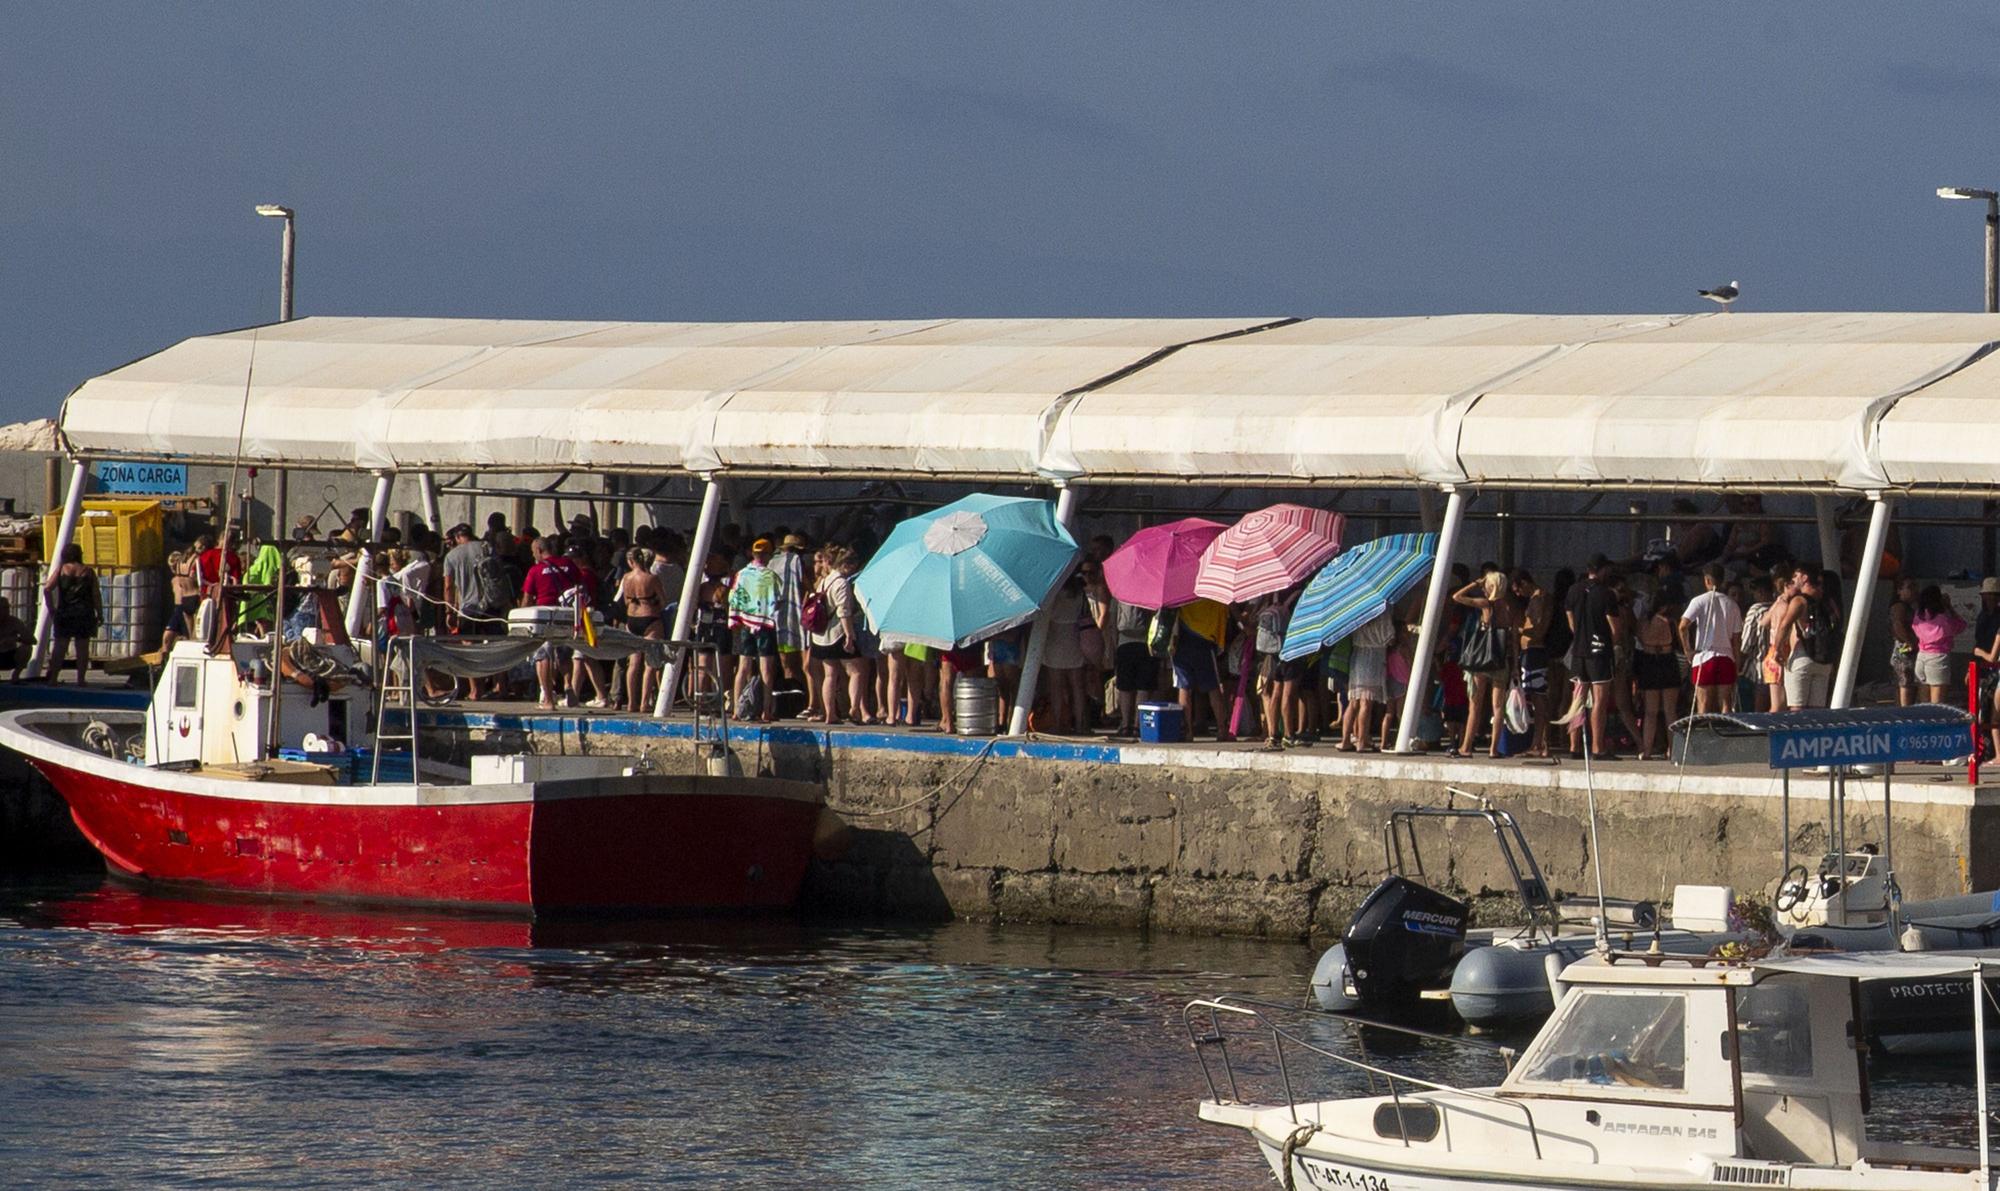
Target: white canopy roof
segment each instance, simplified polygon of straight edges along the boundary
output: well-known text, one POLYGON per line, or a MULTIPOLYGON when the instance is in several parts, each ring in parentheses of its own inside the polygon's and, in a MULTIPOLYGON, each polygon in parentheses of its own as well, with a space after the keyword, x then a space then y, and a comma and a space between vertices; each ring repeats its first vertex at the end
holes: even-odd
POLYGON ((1019 481, 1040 475, 1106 481, 1276 482, 2000 489, 2000 449, 1987 389, 2000 384, 2000 362, 1982 359, 2000 339, 2000 316, 1944 314, 1716 314, 1659 316, 1468 315, 1388 319, 986 320, 643 324, 318 317, 191 339, 83 384, 64 405, 61 430, 72 452, 108 458, 233 460, 259 463, 361 469, 828 472, 1019 481))

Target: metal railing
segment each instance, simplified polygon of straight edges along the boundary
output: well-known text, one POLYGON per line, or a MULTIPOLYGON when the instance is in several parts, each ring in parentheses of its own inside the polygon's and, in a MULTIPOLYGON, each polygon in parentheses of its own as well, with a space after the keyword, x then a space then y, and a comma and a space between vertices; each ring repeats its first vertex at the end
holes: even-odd
MULTIPOLYGON (((1300 1125, 1299 1102, 1292 1085, 1286 1045, 1362 1073, 1368 1078, 1371 1095, 1379 1078, 1387 1089, 1397 1116, 1398 1132, 1406 1148, 1411 1145, 1401 1085, 1471 1099, 1521 1113, 1525 1122, 1537 1160, 1543 1157, 1533 1111, 1521 1101, 1440 1083, 1393 1071, 1325 1049, 1275 1023, 1249 1002, 1199 999, 1188 1003, 1183 1010, 1183 1024, 1199 1063, 1212 1100, 1244 1104, 1222 1023, 1224 1014, 1250 1018, 1269 1034, 1288 1111, 1294 1126, 1300 1125), (1213 1049, 1218 1055, 1224 1082, 1219 1085, 1207 1051, 1213 1049), (1226 1084, 1228 1096, 1220 1094, 1226 1084)), ((1420 1101, 1440 1113, 1446 1106, 1424 1096, 1420 1101)))

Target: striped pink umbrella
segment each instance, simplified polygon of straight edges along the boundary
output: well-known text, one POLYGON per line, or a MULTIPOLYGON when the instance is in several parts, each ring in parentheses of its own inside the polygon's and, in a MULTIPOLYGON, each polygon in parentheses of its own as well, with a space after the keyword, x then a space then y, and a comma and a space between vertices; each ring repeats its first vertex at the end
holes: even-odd
POLYGON ((1245 516, 1210 543, 1202 557, 1194 585, 1195 595, 1225 603, 1242 603, 1303 582, 1338 551, 1345 518, 1341 513, 1281 503, 1245 516))

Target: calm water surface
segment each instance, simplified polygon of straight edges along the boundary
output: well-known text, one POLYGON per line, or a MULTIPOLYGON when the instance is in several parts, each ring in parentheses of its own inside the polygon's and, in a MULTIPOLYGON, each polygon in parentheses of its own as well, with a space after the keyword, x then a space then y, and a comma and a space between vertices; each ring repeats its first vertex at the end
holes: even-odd
MULTIPOLYGON (((0 1164, 6 1186, 718 1185, 1265 1188, 1274 1184, 1242 1135, 1196 1124, 1191 1112, 1204 1087, 1178 1022, 1185 1001, 1218 990, 1296 1002, 1314 957, 1303 947, 1245 941, 965 924, 915 930, 734 922, 632 922, 571 926, 152 897, 95 878, 0 882, 0 1164)), ((1877 1102, 1916 1133, 1973 1117, 1958 1075, 1922 1069, 1885 1078, 1877 1102)), ((1420 1043, 1395 1057, 1415 1071, 1484 1082, 1498 1072, 1488 1061, 1420 1043)), ((1344 1028, 1322 1021, 1306 1028, 1351 1053, 1344 1028)), ((1359 1092, 1353 1080, 1321 1074, 1321 1090, 1359 1092)))

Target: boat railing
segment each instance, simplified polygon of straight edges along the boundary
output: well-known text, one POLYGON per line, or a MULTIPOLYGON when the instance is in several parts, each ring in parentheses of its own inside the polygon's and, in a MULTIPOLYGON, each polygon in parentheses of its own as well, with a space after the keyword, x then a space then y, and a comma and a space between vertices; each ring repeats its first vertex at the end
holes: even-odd
MULTIPOLYGON (((1225 1015, 1251 1019, 1269 1036, 1286 1105, 1294 1125, 1300 1125, 1299 1101, 1293 1087, 1286 1047, 1328 1060, 1341 1067, 1363 1073, 1373 1095, 1379 1079, 1392 1100, 1397 1119, 1398 1132, 1407 1148, 1411 1131, 1405 1119, 1405 1087, 1426 1092, 1443 1093, 1493 1105, 1522 1115, 1538 1160, 1542 1155, 1538 1131, 1531 1107, 1521 1101, 1412 1076, 1329 1050, 1273 1021, 1264 1010, 1273 1007, 1243 1000, 1197 999, 1183 1008, 1183 1024, 1201 1067, 1211 1100, 1244 1103, 1224 1024, 1225 1015)), ((1438 1104, 1421 1097, 1410 1097, 1425 1100, 1435 1112, 1438 1104)))

